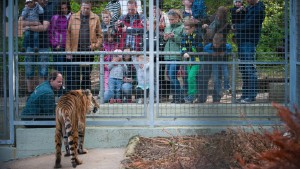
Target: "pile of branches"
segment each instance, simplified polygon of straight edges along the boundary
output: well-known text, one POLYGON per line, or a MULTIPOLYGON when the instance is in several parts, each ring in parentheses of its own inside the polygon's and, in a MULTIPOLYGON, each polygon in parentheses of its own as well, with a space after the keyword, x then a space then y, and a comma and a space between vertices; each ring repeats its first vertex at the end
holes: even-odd
POLYGON ((245 169, 299 169, 300 167, 300 112, 295 108, 295 113, 291 112, 288 108, 281 106, 277 104, 273 104, 274 107, 277 108, 279 116, 285 124, 286 130, 285 134, 279 130, 275 130, 271 133, 265 133, 266 138, 272 142, 272 144, 276 146, 276 149, 271 149, 258 154, 255 158, 256 160, 251 162, 247 162, 242 156, 237 155, 237 159, 241 165, 245 169))
POLYGON ((131 140, 126 154, 127 158, 122 161, 122 169, 197 169, 202 168, 211 169, 246 168, 244 169, 277 168, 290 168, 288 169, 300 168, 300 155, 299 133, 300 131, 299 115, 292 114, 288 109, 277 105, 273 105, 278 109, 279 115, 286 124, 289 130, 288 134, 275 127, 273 133, 269 133, 261 128, 259 131, 253 129, 252 133, 241 128, 237 130, 230 129, 213 135, 187 136, 155 137, 156 138, 135 137, 131 140))

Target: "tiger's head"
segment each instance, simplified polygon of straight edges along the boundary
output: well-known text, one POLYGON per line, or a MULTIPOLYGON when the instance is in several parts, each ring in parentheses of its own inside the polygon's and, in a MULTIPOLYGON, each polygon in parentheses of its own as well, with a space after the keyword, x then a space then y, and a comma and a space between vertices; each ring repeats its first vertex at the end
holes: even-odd
POLYGON ((96 113, 100 107, 98 103, 94 97, 93 96, 90 90, 88 89, 84 90, 81 91, 87 96, 87 97, 90 102, 89 110, 88 113, 92 113, 90 112, 96 113))

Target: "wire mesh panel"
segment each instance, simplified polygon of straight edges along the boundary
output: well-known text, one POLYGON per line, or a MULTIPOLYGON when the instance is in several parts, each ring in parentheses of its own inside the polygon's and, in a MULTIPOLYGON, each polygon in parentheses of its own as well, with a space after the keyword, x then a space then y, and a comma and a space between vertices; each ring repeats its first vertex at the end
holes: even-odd
POLYGON ((20 4, 19 21, 21 38, 19 48, 22 52, 17 59, 18 119, 29 120, 49 120, 53 123, 55 104, 61 95, 69 90, 89 89, 101 104, 101 109, 95 114, 88 117, 108 120, 137 118, 150 121, 154 116, 158 121, 167 118, 230 118, 245 115, 249 117, 275 117, 274 111, 271 107, 272 101, 288 105, 289 77, 289 68, 287 64, 285 32, 288 28, 283 21, 285 5, 284 0, 251 2, 233 1, 218 1, 186 0, 169 1, 155 0, 152 5, 147 1, 116 1, 112 0, 108 2, 88 1, 71 1, 71 5, 63 0, 62 3, 50 2, 38 5, 34 3, 20 4), (39 12, 37 24, 33 20, 25 20, 34 8, 39 12), (53 75, 54 70, 60 72, 62 76, 53 75))

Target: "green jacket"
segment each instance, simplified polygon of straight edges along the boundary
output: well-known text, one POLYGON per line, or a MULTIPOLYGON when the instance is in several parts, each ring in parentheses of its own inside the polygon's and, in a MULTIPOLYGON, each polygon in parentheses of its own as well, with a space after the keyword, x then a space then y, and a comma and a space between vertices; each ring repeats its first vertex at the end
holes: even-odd
MULTIPOLYGON (((184 26, 182 22, 178 22, 180 23, 173 24, 169 26, 166 27, 164 33, 169 33, 173 32, 174 34, 174 38, 168 40, 166 43, 164 50, 166 52, 180 52, 180 47, 182 38, 183 28, 184 26)), ((165 55, 164 58, 165 60, 170 61, 175 60, 179 61, 183 59, 182 58, 181 55, 165 55)))
POLYGON ((55 95, 53 90, 49 82, 50 81, 46 81, 36 87, 35 91, 31 94, 27 100, 26 105, 22 112, 22 115, 25 116, 51 116, 55 115, 55 106, 56 108, 55 101, 55 95))

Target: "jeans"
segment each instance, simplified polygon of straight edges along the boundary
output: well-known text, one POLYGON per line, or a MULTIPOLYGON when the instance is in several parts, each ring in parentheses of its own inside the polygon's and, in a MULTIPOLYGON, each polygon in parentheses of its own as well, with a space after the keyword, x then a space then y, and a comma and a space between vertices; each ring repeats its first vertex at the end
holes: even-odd
POLYGON ((109 78, 109 90, 107 91, 105 91, 104 96, 104 102, 108 102, 111 98, 120 99, 121 99, 121 90, 123 82, 123 79, 109 78))
MULTIPOLYGON (((40 55, 42 54, 38 55, 39 56, 33 55, 25 56, 25 62, 49 62, 49 55, 40 55)), ((38 65, 38 73, 39 77, 41 77, 46 78, 48 75, 48 65, 46 64, 40 64, 42 65, 38 65)), ((25 70, 26 78, 30 78, 34 77, 35 67, 35 65, 25 65, 25 70)), ((50 52, 50 49, 48 48, 39 48, 39 52, 50 52)), ((33 52, 34 50, 33 48, 29 47, 27 47, 26 50, 26 52, 33 52)))
POLYGON ((131 99, 132 93, 132 83, 123 83, 121 89, 122 87, 121 91, 122 89, 123 97, 124 95, 127 99, 131 99))
MULTIPOLYGON (((240 64, 239 67, 239 69, 242 75, 242 79, 243 83, 242 88, 242 94, 241 99, 249 98, 251 99, 255 99, 255 96, 256 98, 258 92, 257 87, 257 82, 258 80, 256 68, 254 64, 240 64)), ((255 54, 256 46, 254 43, 248 42, 244 42, 239 44, 238 45, 238 50, 239 58, 241 62, 254 62, 255 60, 255 54)))
POLYGON ((24 37, 23 46, 26 50, 29 47, 33 46, 35 48, 39 48, 39 32, 35 32, 27 30, 27 31, 24 32, 24 37))
POLYGON ((216 91, 216 92, 221 93, 222 91, 222 87, 221 83, 222 77, 223 75, 224 81, 224 88, 225 90, 229 90, 230 88, 229 76, 228 69, 228 65, 226 64, 214 64, 213 66, 212 64, 213 79, 214 83, 214 87, 216 91))
POLYGON ((218 69, 215 68, 218 68, 214 65, 208 64, 203 64, 200 69, 199 74, 197 77, 198 84, 199 98, 199 102, 201 103, 206 102, 208 94, 208 83, 211 76, 212 72, 214 72, 213 78, 214 86, 212 97, 213 98, 213 102, 219 102, 221 99, 221 83, 218 69))
MULTIPOLYGON (((64 55, 53 55, 53 62, 66 62, 66 56, 64 55)), ((66 66, 65 65, 61 65, 62 64, 58 65, 54 65, 54 69, 58 71, 63 74, 66 66)), ((65 48, 55 49, 54 47, 53 50, 52 48, 53 52, 64 52, 65 50, 65 48)))
POLYGON ((168 75, 170 79, 170 84, 171 90, 174 96, 172 97, 176 100, 177 100, 181 99, 181 95, 182 93, 180 84, 177 78, 177 72, 179 71, 180 65, 176 64, 168 64, 167 67, 168 75))

